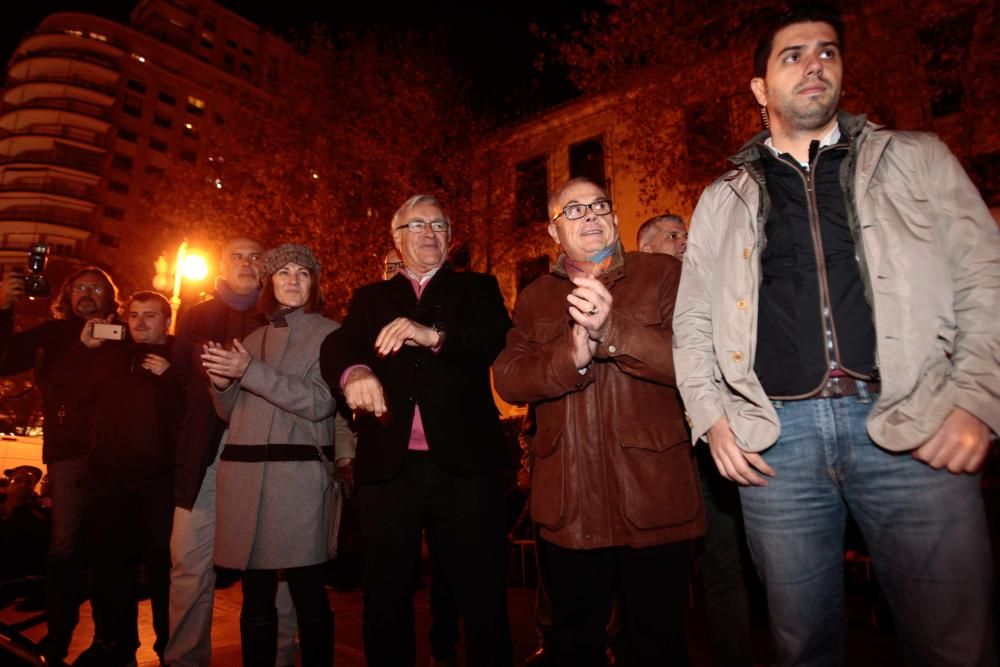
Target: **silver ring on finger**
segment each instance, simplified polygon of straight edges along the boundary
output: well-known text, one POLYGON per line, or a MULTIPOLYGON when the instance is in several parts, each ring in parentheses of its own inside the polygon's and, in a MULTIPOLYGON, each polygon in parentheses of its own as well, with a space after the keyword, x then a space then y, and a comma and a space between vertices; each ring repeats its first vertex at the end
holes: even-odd
POLYGON ((588 311, 587 315, 589 316, 593 316, 597 314, 599 309, 595 306, 593 306, 590 311, 588 311))

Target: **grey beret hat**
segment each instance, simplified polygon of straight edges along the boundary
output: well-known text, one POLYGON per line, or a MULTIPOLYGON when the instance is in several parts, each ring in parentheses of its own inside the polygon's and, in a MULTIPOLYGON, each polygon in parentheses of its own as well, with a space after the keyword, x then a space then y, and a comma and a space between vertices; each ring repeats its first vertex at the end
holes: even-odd
POLYGON ((295 244, 284 244, 266 252, 264 259, 264 266, 266 273, 273 274, 279 269, 290 262, 306 267, 316 274, 320 273, 321 265, 307 246, 295 244))

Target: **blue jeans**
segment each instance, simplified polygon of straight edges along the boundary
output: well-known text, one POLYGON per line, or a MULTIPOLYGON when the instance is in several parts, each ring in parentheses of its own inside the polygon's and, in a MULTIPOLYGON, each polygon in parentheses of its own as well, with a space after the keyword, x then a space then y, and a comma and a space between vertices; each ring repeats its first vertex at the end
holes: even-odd
POLYGON ((875 570, 893 613, 900 648, 907 665, 995 665, 992 631, 992 571, 985 514, 977 475, 957 475, 935 470, 904 453, 884 451, 869 438, 864 424, 875 397, 864 393, 860 396, 775 403, 781 422, 781 438, 762 455, 775 472, 767 487, 741 487, 741 497, 748 541, 754 561, 767 590, 771 628, 779 665, 837 665, 843 662, 843 546, 846 515, 850 511, 867 542, 875 570))

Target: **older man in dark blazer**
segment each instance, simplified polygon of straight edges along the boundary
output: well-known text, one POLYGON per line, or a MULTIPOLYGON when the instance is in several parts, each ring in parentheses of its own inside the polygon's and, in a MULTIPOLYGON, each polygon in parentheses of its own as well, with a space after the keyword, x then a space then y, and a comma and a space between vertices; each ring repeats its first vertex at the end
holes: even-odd
POLYGON ((366 655, 370 666, 414 665, 415 655, 412 597, 420 554, 421 527, 428 525, 435 531, 437 554, 465 624, 467 665, 510 665, 511 653, 504 580, 505 539, 502 472, 507 459, 488 373, 511 325, 495 278, 480 273, 452 271, 445 262, 451 235, 451 221, 435 197, 420 194, 406 201, 392 218, 392 237, 405 266, 394 278, 358 289, 342 327, 327 338, 321 350, 322 373, 330 387, 340 388, 357 417, 358 441, 355 475, 359 498, 366 565, 364 626, 366 655))

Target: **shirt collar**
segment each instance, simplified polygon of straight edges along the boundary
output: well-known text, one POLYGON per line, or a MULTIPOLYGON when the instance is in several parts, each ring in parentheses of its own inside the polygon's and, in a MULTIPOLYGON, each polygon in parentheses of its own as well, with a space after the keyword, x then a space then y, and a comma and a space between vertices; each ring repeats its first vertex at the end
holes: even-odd
MULTIPOLYGON (((833 128, 819 142, 819 147, 821 148, 835 144, 841 139, 841 132, 839 124, 835 124, 833 128)), ((763 143, 776 156, 781 156, 780 151, 773 146, 772 138, 768 136, 763 143)), ((803 168, 808 168, 808 162, 798 161, 803 168)))
POLYGON ((430 270, 422 276, 420 277, 404 266, 403 270, 404 270, 407 277, 413 282, 421 286, 430 280, 437 272, 440 268, 440 266, 430 270))

